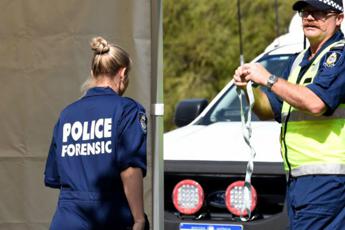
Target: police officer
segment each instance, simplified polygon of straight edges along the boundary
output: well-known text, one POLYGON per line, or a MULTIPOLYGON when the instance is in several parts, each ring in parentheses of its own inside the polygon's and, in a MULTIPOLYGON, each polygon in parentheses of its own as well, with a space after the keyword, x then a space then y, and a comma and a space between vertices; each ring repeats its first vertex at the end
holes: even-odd
POLYGON ((147 131, 145 110, 141 105, 132 99, 120 96, 125 92, 129 82, 128 75, 131 64, 130 58, 124 50, 116 45, 110 44, 101 37, 96 37, 90 42, 93 52, 91 77, 84 85, 87 91, 83 97, 65 108, 62 112, 54 129, 52 141, 45 169, 45 184, 50 187, 61 189, 57 208, 50 227, 51 230, 62 230, 116 229, 120 230, 124 229, 143 230, 145 226, 145 216, 143 206, 143 177, 146 173, 146 139, 147 131))
POLYGON ((302 24, 304 33, 311 46, 292 59, 283 77, 276 76, 267 71, 264 67, 257 63, 244 64, 235 71, 234 79, 236 86, 245 88, 248 81, 253 81, 262 87, 254 89, 255 102, 254 110, 261 119, 275 119, 282 123, 281 142, 285 169, 288 173, 288 182, 287 199, 290 229, 344 229, 345 223, 345 47, 344 35, 339 28, 344 18, 343 11, 343 4, 341 0, 304 0, 294 2, 293 9, 297 11, 302 18, 302 24))

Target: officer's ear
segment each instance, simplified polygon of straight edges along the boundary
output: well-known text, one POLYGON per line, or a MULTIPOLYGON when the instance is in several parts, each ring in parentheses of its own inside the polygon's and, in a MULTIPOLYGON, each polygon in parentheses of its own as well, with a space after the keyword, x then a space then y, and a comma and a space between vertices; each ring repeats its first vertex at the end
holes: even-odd
POLYGON ((127 72, 126 70, 128 69, 125 67, 124 67, 120 69, 118 73, 119 73, 120 78, 123 82, 126 78, 127 72))
POLYGON ((344 18, 344 13, 339 13, 336 18, 336 25, 340 27, 342 22, 343 22, 344 18))

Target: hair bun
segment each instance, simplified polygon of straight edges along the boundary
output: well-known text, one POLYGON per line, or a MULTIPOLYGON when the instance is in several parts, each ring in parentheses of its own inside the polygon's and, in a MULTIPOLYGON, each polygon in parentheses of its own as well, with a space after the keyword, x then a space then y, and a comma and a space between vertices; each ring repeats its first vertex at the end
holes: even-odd
POLYGON ((93 38, 90 44, 91 48, 95 53, 96 54, 103 54, 108 52, 110 48, 107 41, 103 38, 99 36, 100 37, 97 37, 93 38))

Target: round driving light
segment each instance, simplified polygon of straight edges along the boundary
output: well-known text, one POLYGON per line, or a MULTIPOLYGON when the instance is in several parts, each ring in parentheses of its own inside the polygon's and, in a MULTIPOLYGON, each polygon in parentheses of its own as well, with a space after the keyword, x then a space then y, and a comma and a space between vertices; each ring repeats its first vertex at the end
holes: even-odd
POLYGON ((245 182, 243 181, 236 181, 228 186, 228 187, 225 194, 226 206, 229 211, 233 214, 237 216, 247 216, 248 214, 247 210, 245 208, 245 202, 249 202, 250 206, 250 212, 251 212, 255 209, 257 202, 257 194, 255 189, 252 185, 251 188, 251 194, 246 194, 245 188, 244 186, 245 182))
POLYGON ((203 204, 204 198, 204 193, 202 188, 199 183, 193 180, 186 179, 181 181, 174 187, 173 194, 173 203, 175 207, 180 213, 190 215, 195 213, 199 211, 203 204))

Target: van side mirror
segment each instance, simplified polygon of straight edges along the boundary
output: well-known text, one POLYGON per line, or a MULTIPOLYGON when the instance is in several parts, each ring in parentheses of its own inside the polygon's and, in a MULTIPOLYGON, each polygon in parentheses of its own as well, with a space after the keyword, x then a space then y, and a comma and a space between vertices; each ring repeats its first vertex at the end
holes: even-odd
POLYGON ((208 104, 208 101, 205 99, 188 99, 179 102, 176 107, 174 122, 177 127, 181 127, 186 125, 193 121, 205 108, 208 104))

